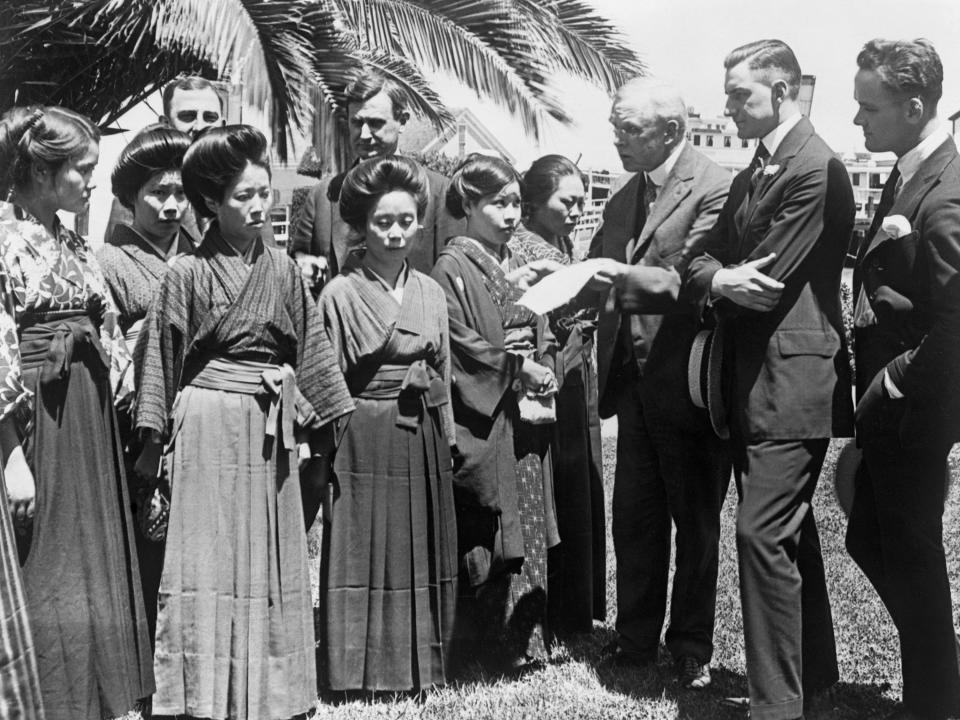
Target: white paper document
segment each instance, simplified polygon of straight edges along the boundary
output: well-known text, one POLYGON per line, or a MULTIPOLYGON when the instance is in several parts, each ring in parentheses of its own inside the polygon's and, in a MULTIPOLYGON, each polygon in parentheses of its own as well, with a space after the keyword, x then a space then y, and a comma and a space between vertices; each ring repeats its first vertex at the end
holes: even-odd
POLYGON ((525 292, 517 302, 537 314, 547 313, 568 303, 579 293, 598 270, 605 265, 609 264, 609 260, 597 258, 566 266, 562 269, 545 277, 525 292))

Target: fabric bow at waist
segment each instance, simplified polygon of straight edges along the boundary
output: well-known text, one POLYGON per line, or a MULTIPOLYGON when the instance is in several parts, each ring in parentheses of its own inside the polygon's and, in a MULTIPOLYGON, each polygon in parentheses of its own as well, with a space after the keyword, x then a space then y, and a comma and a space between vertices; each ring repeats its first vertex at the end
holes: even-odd
POLYGON ((23 316, 20 320, 20 349, 22 368, 27 369, 41 368, 39 380, 42 387, 69 379, 71 362, 83 360, 84 354, 95 359, 102 370, 110 368, 110 360, 101 344, 98 330, 93 321, 84 311, 68 311, 23 316), (88 354, 79 352, 85 346, 93 352, 88 354))
POLYGON ((398 411, 396 425, 415 430, 421 422, 423 408, 433 408, 441 406, 449 402, 446 388, 443 378, 423 360, 419 360, 409 365, 382 365, 367 385, 356 397, 381 400, 388 399, 397 399, 398 411))
POLYGON ((197 387, 235 393, 269 397, 269 404, 265 435, 276 438, 278 425, 282 442, 286 449, 294 449, 296 445, 294 430, 296 415, 296 378, 293 368, 288 364, 279 365, 245 360, 234 360, 217 357, 211 359, 185 384, 197 387))

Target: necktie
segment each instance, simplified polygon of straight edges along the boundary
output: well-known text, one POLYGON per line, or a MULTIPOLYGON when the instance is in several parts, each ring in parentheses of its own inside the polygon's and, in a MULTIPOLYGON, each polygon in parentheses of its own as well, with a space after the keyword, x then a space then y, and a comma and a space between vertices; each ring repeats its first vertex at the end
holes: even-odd
POLYGON ((653 204, 657 197, 658 185, 647 175, 644 191, 644 209, 647 217, 649 217, 653 204))
POLYGON ((892 171, 885 184, 870 228, 865 240, 868 243, 873 238, 892 207, 902 185, 902 179, 898 166, 894 166, 892 171))
POLYGON ((754 158, 751 164, 752 171, 750 179, 749 191, 749 195, 752 196, 755 190, 765 166, 771 155, 761 141, 757 147, 754 158))
MULTIPOLYGON (((871 226, 858 251, 858 265, 863 256, 893 205, 902 185, 902 179, 898 166, 894 167, 884 186, 871 226)), ((876 324, 877 320, 867 297, 867 288, 861 277, 859 292, 857 296, 854 311, 854 326, 861 328, 876 324)))

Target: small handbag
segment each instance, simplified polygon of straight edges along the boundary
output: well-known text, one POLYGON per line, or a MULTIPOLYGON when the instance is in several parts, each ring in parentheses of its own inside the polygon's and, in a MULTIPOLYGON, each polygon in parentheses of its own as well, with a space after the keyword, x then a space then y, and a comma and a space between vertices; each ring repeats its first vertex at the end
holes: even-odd
POLYGON ((147 539, 152 542, 163 542, 166 537, 169 522, 170 508, 170 489, 164 472, 155 485, 143 487, 138 491, 137 498, 136 520, 142 534, 147 539))
POLYGON ((556 415, 555 394, 543 395, 521 388, 518 392, 518 407, 521 420, 531 425, 541 425, 556 422, 556 415))

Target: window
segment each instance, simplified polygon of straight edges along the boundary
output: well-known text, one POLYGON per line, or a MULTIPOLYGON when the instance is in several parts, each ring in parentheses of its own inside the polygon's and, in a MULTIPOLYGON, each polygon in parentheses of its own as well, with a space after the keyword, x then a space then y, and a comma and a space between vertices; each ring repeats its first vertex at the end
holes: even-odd
POLYGON ((749 141, 746 139, 742 139, 741 142, 741 147, 744 148, 749 148, 749 141))
POLYGON ((852 186, 856 187, 860 187, 860 173, 852 173, 850 174, 852 186))
POLYGON ((883 183, 880 178, 880 173, 870 173, 869 178, 869 187, 874 189, 883 188, 883 183))
POLYGON ((701 136, 698 134, 694 134, 693 137, 693 145, 698 146, 700 146, 701 142, 701 136))
POLYGON ((279 247, 285 247, 289 238, 289 205, 274 206, 270 212, 270 218, 275 240, 279 247))
POLYGON ((711 134, 706 137, 706 145, 709 147, 713 147, 714 143, 714 138, 711 134))
POLYGON ((730 136, 724 136, 723 139, 723 146, 726 148, 730 148, 732 145, 732 140, 730 136))

